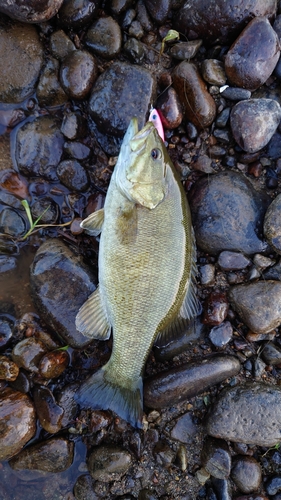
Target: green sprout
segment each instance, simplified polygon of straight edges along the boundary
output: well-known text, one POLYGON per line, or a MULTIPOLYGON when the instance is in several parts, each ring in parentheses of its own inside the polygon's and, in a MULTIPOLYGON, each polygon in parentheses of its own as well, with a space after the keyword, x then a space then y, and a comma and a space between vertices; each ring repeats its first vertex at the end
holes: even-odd
POLYGON ((22 200, 21 203, 23 206, 26 212, 27 217, 30 225, 30 229, 27 232, 22 238, 22 240, 23 240, 27 239, 30 235, 35 233, 36 232, 40 229, 46 227, 61 227, 69 225, 72 221, 67 222, 63 224, 38 224, 41 219, 47 211, 49 208, 49 206, 40 214, 38 218, 34 221, 33 220, 31 212, 28 201, 26 200, 22 200))
POLYGON ((165 42, 175 41, 179 40, 180 36, 179 32, 175 30, 171 29, 172 30, 169 30, 167 34, 162 40, 161 48, 160 53, 159 55, 161 56, 163 54, 165 46, 165 42))

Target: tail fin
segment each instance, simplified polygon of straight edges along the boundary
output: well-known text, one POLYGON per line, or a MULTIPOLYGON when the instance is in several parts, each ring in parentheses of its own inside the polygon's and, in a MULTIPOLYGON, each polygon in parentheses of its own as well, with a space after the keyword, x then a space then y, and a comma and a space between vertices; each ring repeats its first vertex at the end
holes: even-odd
POLYGON ((109 409, 115 412, 115 413, 135 427, 142 428, 142 417, 143 409, 142 405, 143 397, 143 385, 142 378, 140 377, 133 388, 129 389, 118 385, 108 379, 106 370, 102 368, 95 373, 82 383, 75 396, 75 398, 80 405, 85 408, 102 409, 104 410, 109 409))

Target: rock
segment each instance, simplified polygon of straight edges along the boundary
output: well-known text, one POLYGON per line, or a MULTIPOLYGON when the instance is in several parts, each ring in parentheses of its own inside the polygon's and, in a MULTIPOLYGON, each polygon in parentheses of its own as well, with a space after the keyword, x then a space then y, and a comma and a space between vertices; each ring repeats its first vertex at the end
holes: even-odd
POLYGON ((228 86, 223 92, 221 92, 222 97, 233 101, 237 101, 249 99, 251 98, 251 91, 243 88, 231 87, 228 86))
POLYGON ((173 405, 190 398, 229 377, 233 376, 239 372, 240 368, 240 364, 237 358, 230 356, 225 356, 215 355, 204 360, 187 363, 179 367, 165 371, 147 378, 144 383, 144 404, 150 408, 162 408, 173 405))
POLYGON ((186 413, 178 418, 171 432, 171 438, 186 444, 190 444, 190 442, 194 441, 198 432, 198 425, 194 423, 194 422, 190 413, 186 413))
POLYGON ((9 344, 13 337, 13 321, 9 318, 4 315, 0 314, 0 349, 4 348, 9 344))
POLYGON ((203 250, 212 254, 216 254, 224 250, 236 251, 248 254, 265 251, 268 245, 257 236, 261 230, 261 223, 269 201, 254 190, 251 184, 242 174, 228 171, 211 176, 205 177, 196 182, 190 193, 189 201, 192 213, 192 218, 198 246, 203 250))
POLYGON ((167 443, 167 442, 163 440, 159 440, 154 447, 153 452, 157 464, 165 468, 169 469, 174 461, 175 461, 175 453, 170 447, 167 443))
POLYGON ((25 470, 38 471, 42 473, 61 473, 70 467, 73 461, 74 455, 74 443, 61 437, 51 438, 44 442, 40 442, 25 449, 16 457, 9 461, 9 464, 12 469, 18 471, 25 470))
POLYGON ((91 149, 87 146, 81 142, 77 141, 69 141, 64 144, 64 150, 67 155, 78 160, 84 160, 88 159, 91 153, 91 149))
POLYGON ((58 222, 59 214, 59 207, 52 198, 45 197, 38 200, 33 204, 31 208, 31 212, 33 220, 37 220, 38 217, 40 217, 40 224, 54 224, 58 222))
POLYGON ((221 479, 225 479, 229 477, 231 468, 231 456, 229 448, 227 444, 224 440, 220 440, 209 437, 208 436, 204 443, 201 455, 201 464, 210 475, 216 478, 221 479))
POLYGON ((228 122, 230 115, 230 108, 224 108, 221 112, 217 117, 216 122, 216 126, 220 128, 225 128, 228 122))
POLYGON ((53 395, 51 391, 48 387, 40 386, 36 386, 33 392, 33 396, 35 407, 40 424, 44 430, 49 433, 54 434, 60 431, 62 427, 62 421, 64 410, 57 404, 53 395))
POLYGON ((66 34, 63 30, 59 30, 54 32, 50 35, 50 49, 53 56, 60 61, 61 61, 72 52, 74 51, 76 47, 69 37, 66 34))
POLYGON ((67 95, 72 99, 82 100, 88 95, 97 77, 97 64, 95 59, 89 52, 80 50, 75 50, 65 57, 61 63, 60 72, 60 81, 63 88, 67 95))
POLYGON ((80 476, 79 476, 74 486, 74 490, 75 499, 78 500, 99 500, 99 496, 93 491, 94 482, 92 478, 89 474, 84 474, 80 476))
POLYGON ((18 376, 19 372, 19 367, 12 361, 7 357, 5 356, 0 355, 0 380, 10 381, 11 382, 15 381, 18 376))
POLYGON ((144 58, 145 54, 145 50, 144 45, 140 41, 135 38, 130 38, 125 42, 124 47, 124 52, 130 61, 137 64, 141 64, 144 58))
POLYGON ((266 363, 268 365, 280 365, 281 363, 281 348, 274 344, 270 342, 264 344, 262 350, 261 355, 263 359, 266 363))
POLYGON ((222 323, 218 326, 213 327, 209 333, 209 337, 213 345, 217 347, 223 347, 229 343, 231 341, 233 333, 233 329, 231 323, 228 321, 222 323))
POLYGON ((227 315, 228 311, 228 303, 226 293, 224 292, 213 290, 207 298, 204 305, 204 309, 202 323, 205 324, 215 326, 219 325, 223 322, 227 315))
POLYGON ((159 24, 163 24, 167 19, 169 12, 171 8, 172 0, 158 0, 156 3, 155 0, 145 0, 144 2, 147 9, 152 18, 155 22, 159 24))
POLYGON ((179 60, 189 60, 195 57, 200 48, 202 44, 202 40, 190 40, 192 41, 184 42, 179 42, 172 46, 169 52, 172 57, 179 60))
POLYGON ((205 59, 202 63, 201 67, 202 75, 205 81, 212 85, 216 85, 221 86, 225 84, 227 79, 224 69, 224 67, 221 61, 213 59, 205 59))
POLYGON ((176 92, 172 87, 171 87, 166 90, 158 97, 157 102, 157 109, 161 119, 164 128, 168 129, 172 129, 176 128, 181 124, 183 116, 181 104, 176 92))
POLYGON ((248 24, 233 44, 227 54, 225 60, 225 69, 228 79, 232 85, 245 88, 252 91, 255 90, 264 83, 272 73, 278 61, 280 53, 279 40, 277 35, 266 17, 256 17, 248 24))
MULTIPOLYGON (((267 493, 271 496, 276 494, 281 491, 281 477, 279 476, 273 475, 266 483, 265 488, 267 493)), ((274 500, 279 500, 278 497, 274 496, 274 500)))
POLYGON ((231 109, 230 122, 233 135, 236 141, 243 150, 249 153, 253 153, 258 151, 268 144, 279 124, 281 116, 281 109, 279 104, 275 100, 261 98, 263 99, 251 99, 239 102, 231 109))
POLYGON ((244 269, 250 265, 251 263, 250 259, 249 259, 242 254, 237 252, 225 251, 224 251, 220 253, 218 260, 218 264, 222 270, 228 271, 233 270, 240 270, 244 269))
POLYGON ((45 67, 41 73, 39 81, 37 88, 37 97, 41 107, 50 106, 60 106, 64 104, 68 99, 67 95, 62 88, 59 82, 59 63, 56 59, 50 58, 45 67))
POLYGON ((215 279, 215 266, 211 264, 207 264, 199 267, 199 271, 200 281, 202 285, 204 285, 209 286, 213 284, 215 279))
POLYGON ((208 4, 208 9, 206 9, 206 4, 204 0, 189 0, 184 4, 179 13, 177 12, 174 24, 174 28, 183 33, 189 38, 202 38, 207 41, 219 43, 228 43, 234 40, 235 38, 252 18, 264 16, 273 19, 276 13, 276 2, 272 0, 265 2, 262 0, 244 0, 238 3, 233 0, 223 1, 225 0, 210 0, 208 4))
POLYGON ((200 75, 196 66, 192 63, 188 63, 187 61, 182 61, 175 69, 173 73, 173 79, 174 87, 185 109, 185 113, 188 120, 189 120, 197 127, 201 129, 210 125, 215 120, 216 108, 215 101, 209 93, 205 84, 200 75))
POLYGON ((26 395, 8 388, 6 388, 1 391, 0 398, 0 420, 1 424, 0 447, 0 460, 6 460, 17 454, 30 439, 35 435, 36 429, 36 422, 35 411, 30 398, 26 395))
POLYGON ((61 127, 61 131, 66 138, 70 140, 73 140, 81 138, 85 136, 87 132, 87 121, 80 113, 75 111, 76 112, 70 112, 65 115, 63 119, 61 127))
POLYGON ((223 390, 212 408, 211 408, 207 422, 207 432, 212 436, 231 441, 244 443, 267 447, 271 447, 281 440, 281 389, 277 386, 249 382, 249 383, 223 390))
POLYGON ((260 487, 262 478, 262 470, 260 465, 253 457, 245 456, 236 456, 234 458, 231 473, 231 478, 242 493, 249 493, 257 491, 260 487))
POLYGON ((31 269, 31 275, 30 280, 32 292, 37 309, 42 319, 63 338, 66 343, 73 347, 82 348, 90 343, 92 340, 78 332, 75 327, 75 318, 78 311, 81 306, 95 289, 95 279, 92 273, 70 249, 62 241, 49 239, 47 242, 43 243, 36 253, 31 269))
POLYGON ((31 338, 26 338, 16 344, 12 351, 12 359, 19 367, 24 369, 32 373, 38 373, 38 366, 40 361, 43 356, 47 352, 47 348, 42 341, 37 339, 34 337, 29 337, 31 338))
POLYGON ((88 459, 88 468, 91 475, 93 479, 104 482, 109 482, 113 480, 120 480, 122 476, 126 473, 130 466, 132 461, 131 456, 128 452, 119 447, 107 446, 100 446, 92 451, 88 459))
POLYGON ((56 168, 62 156, 64 139, 59 127, 59 123, 51 116, 40 116, 33 121, 27 122, 17 130, 15 149, 15 156, 17 165, 20 172, 27 176, 41 176, 49 178, 53 168, 56 168))
POLYGON ((234 311, 235 309, 243 322, 255 333, 268 333, 270 332, 281 324, 281 283, 278 281, 268 280, 248 284, 237 285, 232 287, 229 292, 229 299, 234 311))
POLYGON ((67 367, 69 363, 70 359, 69 355, 67 351, 58 349, 45 354, 41 359, 39 365, 39 373, 43 378, 48 379, 56 378, 60 376, 64 372, 67 367))
POLYGON ((32 0, 26 0, 23 4, 21 0, 2 0, 0 7, 0 12, 5 14, 12 18, 25 23, 40 23, 48 21, 51 18, 56 15, 62 4, 64 0, 41 0, 40 3, 37 3, 32 0))
POLYGON ((101 17, 93 23, 87 32, 85 38, 85 42, 87 47, 97 55, 102 57, 106 59, 111 59, 117 56, 121 50, 122 40, 121 30, 118 23, 111 17, 101 17))
POLYGON ((79 162, 75 160, 69 159, 70 160, 65 160, 60 163, 57 168, 57 173, 58 177, 62 183, 72 191, 84 191, 88 189, 89 183, 87 173, 83 166, 79 162))
POLYGON ((14 237, 14 238, 18 238, 24 235, 26 231, 26 223, 22 216, 18 213, 14 209, 5 207, 4 209, 0 211, 0 232, 14 237))
POLYGON ((100 2, 100 0, 64 0, 63 4, 60 10, 59 9, 58 17, 60 24, 64 26, 68 29, 71 27, 75 29, 79 29, 90 23, 97 15, 100 2))
POLYGON ((226 479, 212 478, 212 483, 216 496, 216 498, 224 500, 231 500, 233 499, 230 482, 226 479))
POLYGON ((17 103, 23 101, 28 97, 34 93, 36 84, 43 62, 43 48, 36 30, 34 26, 18 23, 13 24, 9 23, 0 23, 0 101, 7 103, 17 103), (17 68, 21 69, 20 73, 17 68))
POLYGON ((264 220, 264 234, 268 242, 275 251, 279 254, 281 254, 281 195, 279 194, 272 202, 268 208, 264 220))

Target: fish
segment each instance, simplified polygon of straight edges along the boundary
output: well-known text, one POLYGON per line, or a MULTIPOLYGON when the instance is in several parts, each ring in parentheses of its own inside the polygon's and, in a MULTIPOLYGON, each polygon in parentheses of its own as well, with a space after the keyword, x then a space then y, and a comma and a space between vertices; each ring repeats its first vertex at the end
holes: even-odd
POLYGON ((148 120, 148 121, 152 122, 157 130, 159 135, 164 142, 165 140, 164 131, 161 119, 159 114, 156 108, 151 108, 150 114, 148 120))
POLYGON ((92 236, 100 236, 98 264, 99 272, 99 285, 80 309, 76 317, 76 328, 85 335, 93 339, 108 340, 113 329, 113 345, 110 360, 81 384, 75 396, 76 401, 84 408, 111 410, 136 428, 142 428, 143 410, 143 374, 146 361, 154 342, 160 340, 165 344, 169 343, 177 331, 198 314, 200 307, 196 294, 196 251, 195 240, 187 198, 164 144, 153 123, 148 121, 142 129, 138 132, 138 121, 134 117, 128 126, 110 182, 103 207, 90 215, 81 223, 81 227, 92 236))

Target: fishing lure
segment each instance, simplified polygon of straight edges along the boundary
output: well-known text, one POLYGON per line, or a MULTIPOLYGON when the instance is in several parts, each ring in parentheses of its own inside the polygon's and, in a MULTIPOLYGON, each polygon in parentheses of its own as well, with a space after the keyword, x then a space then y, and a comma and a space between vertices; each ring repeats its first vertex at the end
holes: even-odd
POLYGON ((160 116, 158 112, 155 108, 152 108, 150 113, 148 121, 152 122, 157 130, 159 135, 163 141, 164 142, 165 140, 163 127, 162 122, 160 116))

